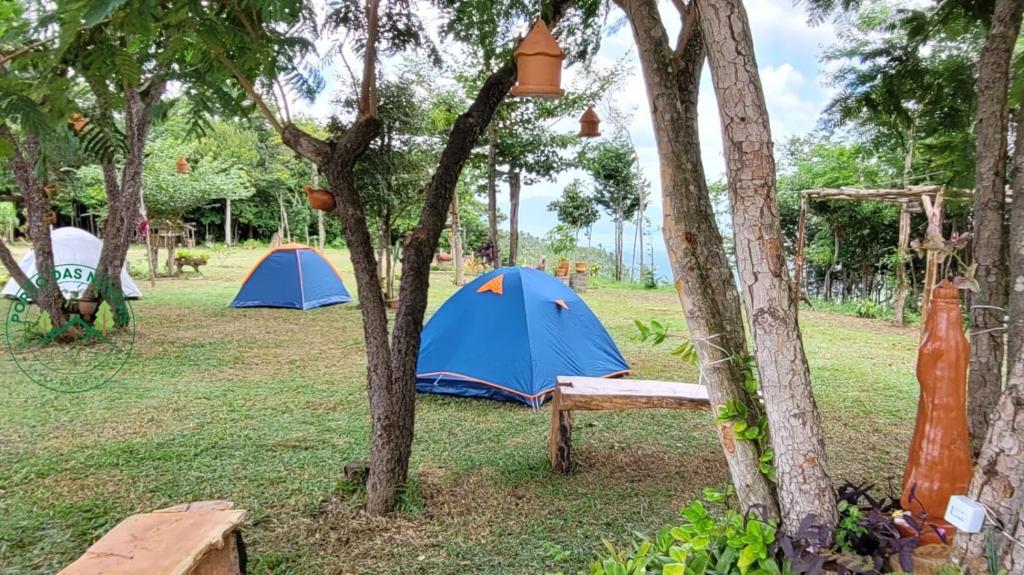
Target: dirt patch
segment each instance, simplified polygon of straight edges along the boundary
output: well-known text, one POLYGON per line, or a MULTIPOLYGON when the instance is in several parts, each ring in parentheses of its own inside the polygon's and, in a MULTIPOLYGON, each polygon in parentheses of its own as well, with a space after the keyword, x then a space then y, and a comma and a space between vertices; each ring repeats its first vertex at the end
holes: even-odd
POLYGON ((895 335, 914 335, 920 331, 920 326, 899 326, 885 320, 864 318, 819 312, 811 310, 801 310, 801 317, 805 317, 825 326, 857 330, 874 333, 881 333, 895 335))

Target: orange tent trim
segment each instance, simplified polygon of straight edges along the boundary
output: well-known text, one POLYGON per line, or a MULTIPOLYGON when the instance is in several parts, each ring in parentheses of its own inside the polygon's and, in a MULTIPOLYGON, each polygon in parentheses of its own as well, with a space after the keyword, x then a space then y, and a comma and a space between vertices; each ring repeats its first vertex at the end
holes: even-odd
POLYGON ((498 295, 503 295, 503 280, 504 274, 500 274, 491 279, 477 289, 477 293, 481 293, 492 292, 498 295))

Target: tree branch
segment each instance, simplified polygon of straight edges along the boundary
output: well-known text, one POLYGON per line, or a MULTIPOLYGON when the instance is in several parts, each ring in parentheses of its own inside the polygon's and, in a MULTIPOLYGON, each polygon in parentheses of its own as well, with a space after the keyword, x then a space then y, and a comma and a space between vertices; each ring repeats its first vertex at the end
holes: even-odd
POLYGON ((362 82, 360 91, 359 110, 359 117, 377 116, 376 71, 376 46, 379 33, 379 0, 367 0, 367 39, 364 54, 364 62, 362 82))
POLYGON ((31 291, 31 287, 25 287, 32 285, 30 280, 13 256, 2 237, 0 237, 0 260, 10 275, 25 292, 31 291))
POLYGON ((253 84, 235 64, 220 50, 216 48, 211 48, 212 53, 229 69, 239 82, 245 91, 257 106, 261 113, 270 123, 275 131, 283 136, 284 134, 284 127, 266 104, 262 97, 261 97, 253 84))

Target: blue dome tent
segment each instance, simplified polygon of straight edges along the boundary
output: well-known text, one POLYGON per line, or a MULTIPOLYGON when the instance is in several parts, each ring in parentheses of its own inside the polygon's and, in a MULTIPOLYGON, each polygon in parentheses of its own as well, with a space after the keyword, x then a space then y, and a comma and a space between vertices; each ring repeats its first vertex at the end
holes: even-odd
POLYGON ((338 272, 322 254, 310 247, 300 244, 285 244, 272 250, 257 262, 243 282, 240 290, 231 304, 233 308, 262 307, 294 308, 304 310, 351 301, 351 297, 344 285, 338 272))
POLYGON ((495 270, 478 278, 461 289, 443 304, 423 329, 417 371, 417 390, 423 392, 521 402, 537 408, 552 390, 559 375, 614 377, 628 373, 629 367, 603 325, 577 294, 550 275, 531 268, 508 267, 495 270))

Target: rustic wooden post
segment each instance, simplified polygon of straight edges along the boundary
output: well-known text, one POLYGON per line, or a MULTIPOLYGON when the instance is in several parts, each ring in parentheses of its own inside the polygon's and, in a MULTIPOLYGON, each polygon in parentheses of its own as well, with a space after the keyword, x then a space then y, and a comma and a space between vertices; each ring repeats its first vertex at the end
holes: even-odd
POLYGON ((800 205, 798 232, 798 241, 793 282, 794 286, 794 299, 797 311, 798 313, 801 300, 804 260, 805 235, 806 231, 806 217, 808 206, 808 200, 806 195, 802 195, 800 205))
POLYGON ((551 425, 549 441, 549 455, 551 466, 554 472, 567 475, 571 469, 572 411, 562 410, 561 394, 558 385, 552 395, 552 408, 551 425))
POLYGON ((898 289, 896 301, 894 307, 894 319, 896 324, 901 325, 905 324, 905 307, 907 295, 906 267, 906 258, 908 253, 910 229, 910 214, 907 205, 904 201, 901 206, 899 222, 897 280, 898 278, 898 289))
MULTIPOLYGON (((920 194, 923 208, 928 220, 926 235, 926 243, 930 240, 938 241, 942 239, 943 215, 943 200, 944 188, 940 188, 935 194, 934 201, 925 193, 920 194)), ((929 305, 933 289, 938 282, 938 278, 943 259, 939 252, 933 249, 928 249, 926 253, 926 270, 923 285, 921 312, 922 332, 926 324, 929 305)))

